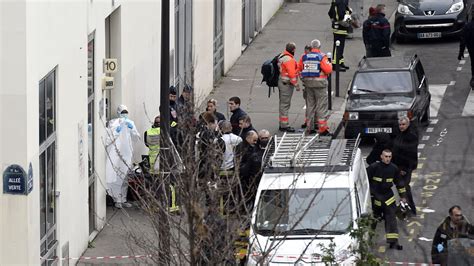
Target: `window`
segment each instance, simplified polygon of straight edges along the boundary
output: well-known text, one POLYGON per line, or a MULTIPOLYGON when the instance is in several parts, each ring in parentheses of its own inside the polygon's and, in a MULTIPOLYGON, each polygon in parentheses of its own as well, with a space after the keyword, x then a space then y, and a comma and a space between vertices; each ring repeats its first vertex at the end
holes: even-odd
POLYGON ((88 152, 88 168, 89 184, 88 193, 89 215, 89 233, 91 233, 96 229, 95 216, 96 211, 95 204, 96 204, 95 197, 95 186, 96 182, 95 169, 95 86, 94 80, 95 78, 95 61, 94 57, 95 53, 95 48, 94 33, 89 35, 88 52, 88 86, 87 90, 88 94, 88 152))
POLYGON ((412 81, 411 75, 409 71, 398 71, 384 72, 379 71, 375 72, 362 72, 357 74, 354 80, 352 88, 352 93, 357 94, 385 93, 406 93, 408 94, 413 92, 412 81))
POLYGON ((56 126, 55 106, 56 78, 56 70, 54 70, 45 77, 39 82, 39 139, 40 151, 39 162, 40 184, 40 254, 43 259, 42 265, 53 265, 54 261, 45 259, 52 259, 56 254, 56 249, 58 244, 56 240, 56 199, 55 195, 56 181, 56 157, 56 136, 55 132, 56 126))

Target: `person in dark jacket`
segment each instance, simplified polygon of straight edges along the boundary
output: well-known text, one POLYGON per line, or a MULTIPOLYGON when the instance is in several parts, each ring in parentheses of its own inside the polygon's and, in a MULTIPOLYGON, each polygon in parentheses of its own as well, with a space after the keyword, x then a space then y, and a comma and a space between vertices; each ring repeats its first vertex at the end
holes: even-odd
POLYGON ((218 130, 217 122, 215 117, 210 113, 206 113, 203 115, 203 119, 207 125, 197 134, 198 144, 198 149, 199 155, 198 159, 199 163, 199 176, 202 180, 206 182, 214 179, 218 175, 223 158, 223 155, 225 151, 225 143, 220 134, 218 130))
POLYGON ((246 115, 245 115, 239 118, 239 124, 240 132, 239 136, 242 138, 244 138, 247 134, 248 132, 252 131, 256 131, 251 122, 251 120, 250 116, 246 115))
POLYGON ((388 149, 384 149, 380 157, 380 161, 375 162, 368 167, 367 171, 370 187, 370 191, 372 199, 372 205, 374 213, 374 217, 378 220, 384 219, 385 223, 386 240, 390 248, 396 248, 401 250, 402 246, 398 245, 398 241, 399 237, 396 216, 396 199, 391 187, 395 185, 401 198, 400 200, 405 202, 405 187, 402 180, 399 175, 399 169, 391 162, 392 156, 392 152, 388 149))
POLYGON ((474 237, 474 226, 468 222, 466 218, 462 215, 462 211, 460 206, 456 205, 449 208, 449 214, 438 227, 433 240, 431 249, 432 263, 435 264, 447 265, 448 261, 448 241, 456 238, 467 237, 474 237))
POLYGON ((383 150, 386 149, 392 149, 392 141, 390 135, 387 133, 381 132, 377 132, 374 137, 375 139, 375 143, 369 155, 367 156, 366 161, 368 165, 370 165, 375 162, 380 160, 380 154, 381 156, 383 150))
POLYGON ((411 179, 412 171, 416 169, 418 164, 418 135, 415 129, 410 126, 410 119, 407 117, 401 117, 399 120, 399 128, 400 132, 398 133, 393 141, 393 163, 399 167, 400 171, 400 175, 406 187, 407 201, 411 209, 413 215, 416 215, 416 209, 412 194, 410 185, 411 179))
POLYGON ((350 20, 352 12, 348 4, 348 0, 332 0, 332 2, 328 14, 332 22, 333 35, 334 39, 333 44, 333 65, 340 64, 340 71, 346 71, 349 67, 345 65, 344 55, 345 40, 348 34, 348 31, 351 25, 351 21, 350 20), (337 41, 339 41, 339 46, 336 45, 337 41))
POLYGON ((257 187, 259 182, 259 178, 261 170, 261 157, 259 156, 257 144, 258 138, 257 132, 253 131, 249 131, 246 136, 244 141, 243 141, 236 147, 237 163, 239 163, 240 179, 242 189, 245 200, 246 206, 250 208, 253 207, 253 203, 255 198, 257 187))
MULTIPOLYGON (((474 21, 472 20, 473 14, 471 14, 470 22, 466 24, 463 28, 463 31, 461 35, 460 42, 460 48, 458 56, 458 60, 460 60, 464 58, 464 51, 466 47, 467 47, 471 64, 471 78, 470 83, 471 89, 474 89, 474 58, 473 60, 474 54, 474 21)), ((474 13, 474 9, 473 8, 472 13, 474 13)))
POLYGON ((385 17, 385 5, 379 4, 375 9, 375 14, 367 19, 363 24, 363 39, 366 49, 366 57, 387 57, 391 56, 390 48, 390 33, 391 33, 389 21, 385 17))
POLYGON ((231 113, 232 111, 232 116, 230 117, 230 121, 232 125, 232 131, 235 135, 239 135, 240 133, 239 121, 242 116, 247 115, 240 107, 241 101, 239 97, 234 96, 229 99, 228 103, 230 111, 231 113))
MULTIPOLYGON (((217 112, 217 100, 213 99, 211 99, 207 101, 206 113, 207 112, 209 112, 215 116, 217 120, 218 124, 222 121, 226 120, 225 115, 219 112, 217 112)), ((205 113, 201 113, 203 114, 200 114, 199 118, 200 122, 202 119, 202 115, 205 113)))

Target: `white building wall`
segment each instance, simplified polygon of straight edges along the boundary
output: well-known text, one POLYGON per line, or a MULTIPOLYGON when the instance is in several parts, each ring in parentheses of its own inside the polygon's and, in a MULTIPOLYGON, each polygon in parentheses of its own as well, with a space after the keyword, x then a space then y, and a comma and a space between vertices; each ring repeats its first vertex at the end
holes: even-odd
POLYGON ((278 10, 281 6, 283 4, 284 0, 261 0, 262 2, 262 26, 263 28, 278 10))
POLYGON ((241 55, 242 31, 242 0, 225 0, 224 3, 224 69, 224 73, 227 73, 241 55))
POLYGON ((193 57, 194 79, 194 89, 195 95, 194 95, 197 107, 213 89, 213 52, 214 24, 214 0, 197 0, 193 2, 193 57))
MULTIPOLYGON (((38 138, 32 138, 28 131, 35 128, 29 127, 28 112, 36 106, 28 106, 27 95, 27 82, 25 78, 27 74, 27 55, 26 50, 27 36, 26 31, 27 17, 25 1, 0 1, 0 57, 0 118, 3 122, 1 126, 0 151, 0 168, 2 173, 8 165, 18 164, 26 170, 31 156, 31 142, 38 142, 38 138)), ((32 214, 31 209, 38 209, 38 183, 36 178, 35 189, 28 196, 3 194, 3 177, 0 188, 0 265, 6 265, 15 263, 28 264, 35 262, 32 258, 39 258, 39 246, 28 242, 33 238, 39 239, 39 212, 32 214)), ((33 161, 33 168, 38 165, 33 161)))

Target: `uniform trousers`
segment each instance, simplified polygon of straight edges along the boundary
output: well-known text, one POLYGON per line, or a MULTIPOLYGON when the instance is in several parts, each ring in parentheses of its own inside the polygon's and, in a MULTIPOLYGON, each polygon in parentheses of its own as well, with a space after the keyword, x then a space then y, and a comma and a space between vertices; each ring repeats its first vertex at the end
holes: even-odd
POLYGON ((289 121, 288 117, 289 111, 291 105, 291 101, 293 93, 294 87, 288 80, 288 82, 284 82, 280 79, 278 82, 279 96, 279 124, 281 128, 285 128, 289 126, 289 121))

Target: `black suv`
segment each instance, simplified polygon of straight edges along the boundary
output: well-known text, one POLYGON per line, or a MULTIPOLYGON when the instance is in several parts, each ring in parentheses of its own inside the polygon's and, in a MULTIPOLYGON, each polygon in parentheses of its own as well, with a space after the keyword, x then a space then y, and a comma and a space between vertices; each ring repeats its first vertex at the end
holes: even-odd
POLYGON ((396 133, 398 129, 398 119, 403 116, 410 118, 412 124, 416 129, 420 123, 428 123, 431 97, 428 84, 423 67, 420 60, 416 54, 412 57, 390 57, 364 58, 359 62, 358 69, 355 73, 350 85, 346 102, 345 112, 343 118, 345 126, 345 138, 355 138, 359 133, 363 136, 374 134, 378 132, 396 133))

